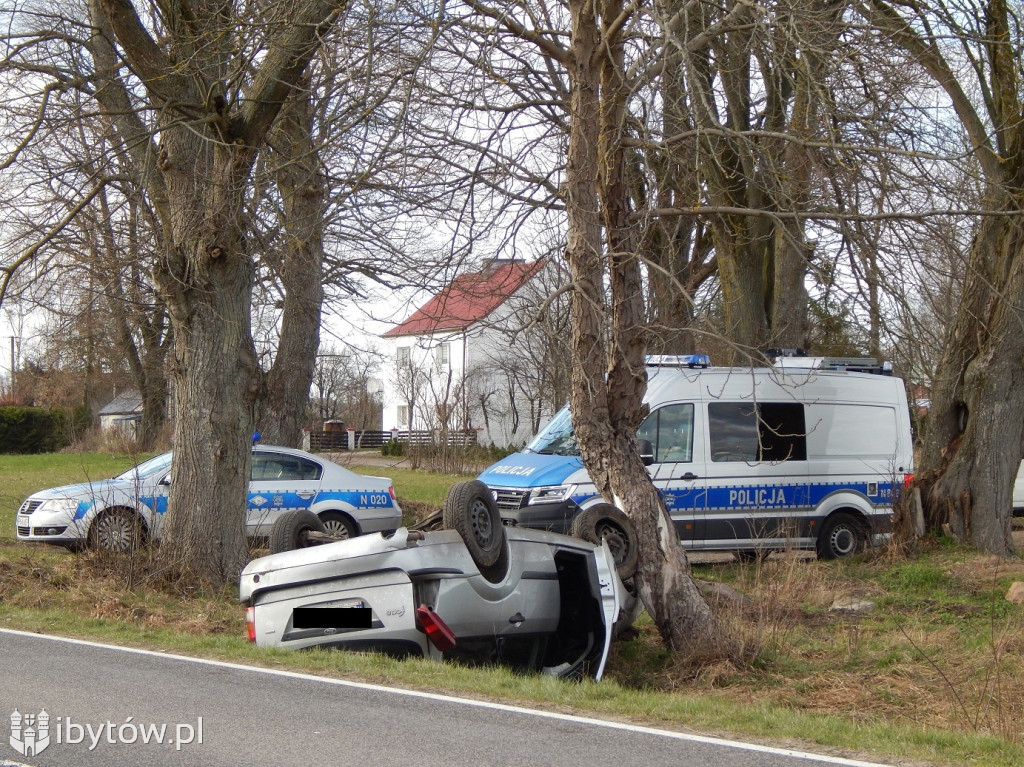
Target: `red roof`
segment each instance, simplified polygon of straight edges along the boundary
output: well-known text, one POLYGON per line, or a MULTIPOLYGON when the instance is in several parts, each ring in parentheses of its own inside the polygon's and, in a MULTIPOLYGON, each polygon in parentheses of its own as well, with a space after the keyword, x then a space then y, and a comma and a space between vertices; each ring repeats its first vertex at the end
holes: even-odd
POLYGON ((384 338, 410 335, 428 335, 441 331, 463 330, 485 318, 511 296, 541 269, 545 262, 540 260, 532 263, 513 261, 499 262, 479 272, 460 275, 402 323, 385 333, 384 338))

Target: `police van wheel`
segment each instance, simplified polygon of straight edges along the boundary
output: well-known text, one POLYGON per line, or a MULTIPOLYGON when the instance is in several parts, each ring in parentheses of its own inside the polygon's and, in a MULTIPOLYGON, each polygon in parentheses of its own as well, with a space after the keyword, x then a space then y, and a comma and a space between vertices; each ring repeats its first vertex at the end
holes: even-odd
POLYGON ((308 547, 316 544, 309 540, 308 533, 314 531, 324 533, 328 532, 323 523, 314 513, 307 510, 295 510, 285 513, 275 521, 271 529, 269 540, 269 546, 271 553, 278 553, 308 547))
POLYGON ((570 534, 599 546, 603 540, 607 542, 613 556, 619 578, 626 581, 635 574, 638 561, 637 534, 632 521, 620 510, 611 504, 601 503, 580 512, 572 521, 570 534))
POLYGON ((828 518, 824 524, 817 540, 817 553, 819 559, 836 559, 850 556, 864 549, 866 542, 866 535, 863 527, 851 514, 839 513, 828 518))
POLYGON ((475 564, 481 569, 490 568, 498 563, 505 549, 505 533, 499 512, 488 487, 478 480, 458 482, 450 488, 444 503, 442 514, 444 528, 456 530, 460 534, 475 564))

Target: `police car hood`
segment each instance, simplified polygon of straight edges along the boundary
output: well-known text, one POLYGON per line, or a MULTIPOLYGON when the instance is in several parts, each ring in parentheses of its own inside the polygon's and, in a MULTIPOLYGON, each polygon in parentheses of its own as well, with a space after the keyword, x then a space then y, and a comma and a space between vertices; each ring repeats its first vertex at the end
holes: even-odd
POLYGON ((582 460, 579 456, 518 452, 505 458, 489 467, 480 474, 478 479, 491 487, 519 487, 523 488, 556 485, 562 484, 573 474, 583 468, 582 460))
POLYGON ((54 499, 64 499, 71 498, 88 499, 102 494, 104 496, 113 491, 118 491, 130 493, 138 484, 129 480, 104 479, 82 484, 69 485, 46 489, 31 494, 30 499, 44 501, 54 499))

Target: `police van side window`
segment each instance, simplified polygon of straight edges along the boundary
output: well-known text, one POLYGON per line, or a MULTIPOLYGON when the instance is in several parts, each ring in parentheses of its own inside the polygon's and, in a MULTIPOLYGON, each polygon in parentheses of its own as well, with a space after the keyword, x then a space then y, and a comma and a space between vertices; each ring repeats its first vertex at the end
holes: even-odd
POLYGON ((668 405, 651 413, 638 430, 637 436, 639 440, 648 440, 652 446, 656 463, 679 462, 692 462, 693 424, 693 405, 689 403, 668 405))
POLYGON ((709 403, 709 434, 712 462, 740 462, 806 460, 806 431, 803 405, 799 403, 761 403, 756 406, 749 403, 719 403, 709 403))

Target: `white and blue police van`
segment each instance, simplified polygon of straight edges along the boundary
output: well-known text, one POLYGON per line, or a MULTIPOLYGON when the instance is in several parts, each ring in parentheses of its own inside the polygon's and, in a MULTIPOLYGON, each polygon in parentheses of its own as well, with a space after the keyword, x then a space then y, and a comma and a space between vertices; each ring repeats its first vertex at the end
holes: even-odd
MULTIPOLYGON (((711 367, 707 355, 649 356, 645 401, 651 411, 637 432, 643 460, 671 515, 683 546, 692 550, 736 552, 739 557, 760 556, 777 549, 815 549, 820 559, 848 556, 867 546, 881 544, 891 534, 893 505, 901 489, 912 477, 913 450, 909 410, 904 383, 892 374, 892 365, 861 358, 779 356, 772 367, 748 368, 711 367)), ((478 478, 490 487, 505 524, 568 532, 575 515, 604 502, 583 466, 567 406, 558 412, 526 448, 489 467, 478 478)))

